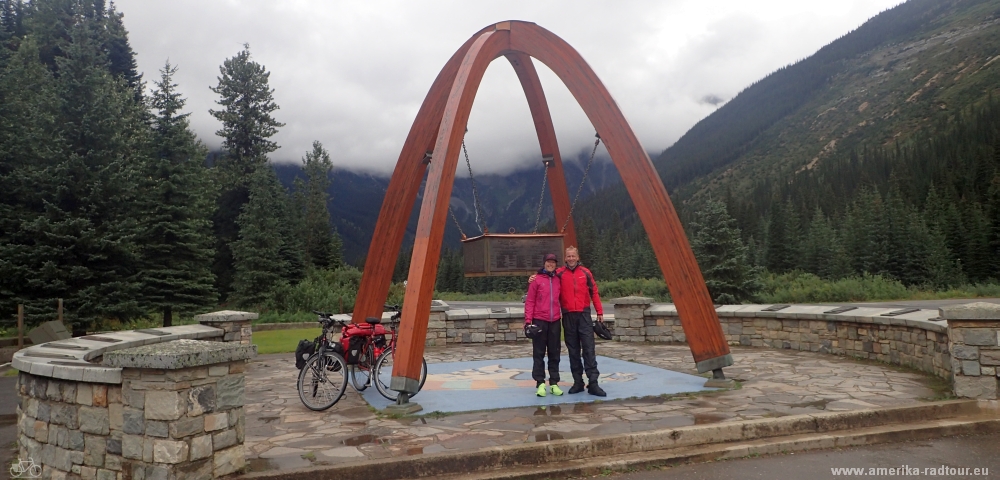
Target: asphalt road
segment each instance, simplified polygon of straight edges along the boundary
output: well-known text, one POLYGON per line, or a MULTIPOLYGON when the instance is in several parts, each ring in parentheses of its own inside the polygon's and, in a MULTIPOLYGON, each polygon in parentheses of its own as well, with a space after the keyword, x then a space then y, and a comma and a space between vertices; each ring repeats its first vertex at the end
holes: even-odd
MULTIPOLYGON (((1000 298, 977 298, 975 299, 951 299, 929 300, 908 300, 881 302, 835 303, 829 305, 844 306, 871 307, 902 308, 909 308, 936 309, 942 306, 975 302, 987 302, 1000 304, 1000 298)), ((523 307, 521 302, 497 302, 475 301, 448 301, 447 303, 453 307, 459 309, 505 307, 523 307)), ((614 314, 614 305, 607 302, 602 303, 605 314, 614 314)))
POLYGON ((640 472, 611 475, 607 477, 619 480, 648 480, 669 478, 675 480, 792 479, 807 479, 814 480, 844 478, 860 478, 860 475, 834 475, 832 468, 865 468, 863 478, 896 478, 902 475, 915 478, 1000 478, 1000 435, 953 437, 924 441, 879 445, 837 450, 820 451, 742 459, 701 464, 689 464, 640 472), (954 468, 973 468, 988 469, 988 475, 956 475, 957 471, 945 471, 943 476, 935 474, 943 466, 954 468), (890 475, 867 475, 869 468, 899 468, 904 466, 909 469, 890 475), (935 469, 934 474, 924 468, 935 469))

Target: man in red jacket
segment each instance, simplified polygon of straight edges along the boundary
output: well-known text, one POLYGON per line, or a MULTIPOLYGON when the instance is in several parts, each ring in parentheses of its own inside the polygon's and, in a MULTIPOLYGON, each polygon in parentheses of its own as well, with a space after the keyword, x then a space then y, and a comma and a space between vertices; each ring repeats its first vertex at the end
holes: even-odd
POLYGON ((603 311, 597 285, 590 270, 579 263, 579 253, 577 247, 571 246, 565 250, 565 265, 556 272, 560 275, 561 283, 560 301, 563 314, 563 325, 565 333, 565 342, 567 347, 574 384, 569 391, 570 395, 584 391, 583 373, 586 373, 588 379, 587 392, 593 395, 604 397, 606 393, 598 384, 599 374, 596 358, 594 333, 590 307, 591 301, 597 313, 597 320, 603 323, 603 311))

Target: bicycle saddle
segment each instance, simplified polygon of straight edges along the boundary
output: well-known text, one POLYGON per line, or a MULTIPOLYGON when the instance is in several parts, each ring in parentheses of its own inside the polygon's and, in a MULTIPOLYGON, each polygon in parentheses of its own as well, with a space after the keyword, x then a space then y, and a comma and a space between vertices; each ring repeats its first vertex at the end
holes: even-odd
POLYGON ((369 317, 365 319, 365 323, 372 325, 380 324, 381 323, 381 319, 379 318, 373 317, 369 317))

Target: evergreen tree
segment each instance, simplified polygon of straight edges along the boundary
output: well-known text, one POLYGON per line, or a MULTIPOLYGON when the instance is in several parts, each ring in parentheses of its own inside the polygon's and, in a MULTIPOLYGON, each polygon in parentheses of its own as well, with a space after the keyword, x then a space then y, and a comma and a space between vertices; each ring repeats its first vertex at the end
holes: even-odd
MULTIPOLYGON (((213 220, 216 253, 213 269, 218 290, 224 296, 228 295, 235 271, 234 254, 229 247, 243 234, 239 231, 237 220, 250 198, 249 182, 258 170, 267 165, 267 155, 277 149, 277 144, 270 139, 283 124, 276 121, 270 114, 279 108, 273 99, 273 92, 268 83, 270 73, 262 66, 251 59, 249 45, 244 45, 244 49, 233 57, 225 60, 221 67, 217 86, 211 89, 221 97, 217 102, 224 109, 209 112, 222 123, 222 128, 215 133, 223 138, 223 147, 227 152, 217 161, 216 170, 221 191, 213 220)), ((281 211, 285 207, 278 206, 276 211, 281 211)))
POLYGON ((769 270, 776 273, 784 273, 795 269, 798 265, 798 241, 800 237, 800 231, 798 217, 790 202, 775 203, 769 219, 766 252, 766 265, 769 270))
POLYGON ((303 169, 307 180, 296 179, 295 184, 302 219, 300 236, 303 240, 307 263, 318 268, 339 268, 343 263, 339 236, 331 228, 328 204, 328 192, 331 182, 332 163, 328 153, 319 141, 314 141, 312 150, 303 160, 303 169))
POLYGON ((716 303, 725 304, 734 304, 753 300, 762 287, 759 269, 751 264, 747 256, 747 248, 742 241, 740 230, 736 227, 734 219, 728 214, 724 203, 710 199, 698 214, 697 221, 692 226, 694 233, 692 248, 698 260, 710 294, 716 303))
POLYGON ((147 305, 162 313, 164 326, 172 326, 173 312, 190 313, 215 303, 214 278, 209 268, 213 257, 210 219, 213 206, 207 170, 202 162, 208 152, 189 128, 188 113, 180 114, 185 102, 171 79, 177 68, 167 63, 161 71, 161 76, 151 97, 151 105, 158 113, 153 124, 152 155, 140 179, 140 190, 144 193, 139 197, 140 232, 137 238, 142 258, 143 298, 147 305))
POLYGON ((232 248, 235 266, 231 299, 237 306, 254 307, 264 304, 283 283, 283 279, 287 266, 281 254, 282 240, 280 233, 280 217, 274 214, 281 209, 285 194, 272 168, 259 168, 251 176, 249 187, 249 199, 238 218, 239 236, 232 248))

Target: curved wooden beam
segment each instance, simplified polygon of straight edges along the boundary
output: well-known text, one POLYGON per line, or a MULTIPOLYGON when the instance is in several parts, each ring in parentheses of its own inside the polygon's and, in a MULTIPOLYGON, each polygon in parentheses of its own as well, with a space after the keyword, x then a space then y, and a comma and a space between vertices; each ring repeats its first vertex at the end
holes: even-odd
MULTIPOLYGON (((540 80, 530 56, 520 52, 506 52, 505 56, 513 67, 523 88, 535 126, 543 158, 552 156, 552 164, 545 170, 554 210, 556 232, 566 223, 563 242, 565 246, 579 246, 575 232, 575 225, 572 218, 569 218, 571 206, 561 157, 551 116, 540 80)), ((561 259, 563 252, 557 252, 561 259)))
POLYGON ((476 92, 488 65, 509 47, 509 30, 498 30, 477 36, 466 53, 456 75, 442 116, 434 149, 435 157, 429 168, 424 190, 406 290, 390 387, 394 390, 413 393, 418 391, 420 371, 430 309, 449 203, 462 142, 476 92))
MULTIPOLYGON (((699 372, 715 370, 732 364, 732 358, 706 286, 679 220, 658 174, 610 94, 581 56, 560 38, 536 25, 524 22, 501 22, 489 31, 474 36, 456 72, 442 112, 433 149, 435 156, 428 172, 413 251, 391 384, 393 391, 417 392, 428 319, 450 197, 461 144, 475 95, 487 66, 499 55, 511 54, 523 65, 519 52, 539 59, 557 74, 577 100, 601 136, 619 172, 646 230, 676 306, 699 372)), ((418 118, 415 124, 434 121, 418 118)), ((529 104, 543 105, 537 100, 529 104)))
POLYGON ((483 29, 464 43, 452 56, 435 79, 418 112, 403 146, 386 192, 366 259, 352 317, 352 323, 363 323, 365 318, 372 317, 381 318, 395 266, 413 207, 426 170, 425 154, 433 151, 442 115, 459 66, 475 39, 484 32, 493 30, 493 25, 483 29))
POLYGON ((622 112, 601 81, 578 52, 556 35, 534 24, 525 22, 511 22, 511 50, 524 52, 545 64, 563 81, 598 131, 628 191, 646 231, 676 307, 699 372, 712 371, 732 364, 732 357, 711 298, 682 226, 659 175, 646 152, 629 126, 622 112))

